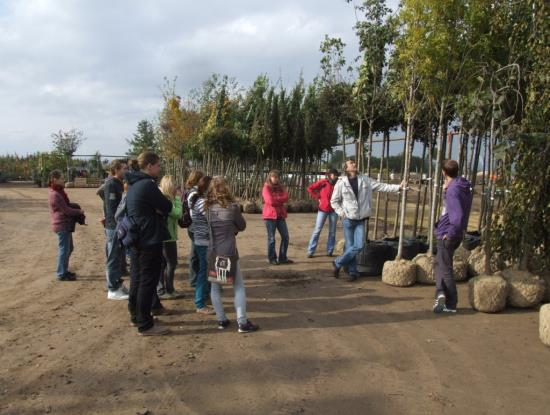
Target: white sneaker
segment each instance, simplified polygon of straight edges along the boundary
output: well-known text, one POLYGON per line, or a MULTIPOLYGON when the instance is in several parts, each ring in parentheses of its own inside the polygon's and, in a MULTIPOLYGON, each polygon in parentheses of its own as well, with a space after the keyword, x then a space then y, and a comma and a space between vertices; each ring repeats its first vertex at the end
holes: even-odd
POLYGON ((114 291, 109 291, 108 293, 108 297, 106 297, 110 300, 128 300, 129 296, 128 294, 124 292, 120 287, 119 289, 118 289, 114 291))
POLYGON ((119 289, 120 290, 125 294, 129 295, 127 294, 129 294, 129 290, 125 285, 121 285, 119 289))
POLYGON ((439 313, 443 312, 446 307, 445 308, 445 303, 446 299, 444 295, 443 294, 439 294, 436 299, 433 308, 433 312, 435 313, 439 313))

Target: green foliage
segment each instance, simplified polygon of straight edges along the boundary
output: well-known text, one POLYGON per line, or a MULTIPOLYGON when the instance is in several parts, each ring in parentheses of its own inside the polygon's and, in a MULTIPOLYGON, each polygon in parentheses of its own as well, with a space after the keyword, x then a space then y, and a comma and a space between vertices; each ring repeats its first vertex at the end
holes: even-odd
POLYGON ((60 130, 56 133, 52 133, 51 135, 53 143, 54 151, 65 156, 69 158, 73 155, 85 139, 84 134, 81 130, 72 129, 67 131, 60 130))
POLYGON ((496 215, 490 234, 491 244, 496 251, 500 253, 503 259, 522 266, 530 266, 534 272, 550 268, 550 180, 550 133, 530 134, 516 133, 509 137, 503 145, 505 149, 505 162, 498 170, 498 185, 506 192, 503 198, 503 205, 496 215))
POLYGON ((130 148, 126 154, 130 156, 135 156, 139 155, 142 151, 149 151, 158 152, 159 146, 158 139, 154 131, 153 125, 147 120, 144 119, 139 122, 137 126, 137 131, 133 134, 133 138, 127 141, 130 146, 130 148))

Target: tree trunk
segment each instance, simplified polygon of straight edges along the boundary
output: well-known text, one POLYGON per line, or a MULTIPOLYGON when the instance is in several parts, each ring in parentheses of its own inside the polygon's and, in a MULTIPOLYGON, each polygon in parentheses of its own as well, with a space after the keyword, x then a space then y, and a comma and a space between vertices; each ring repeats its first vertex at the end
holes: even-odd
POLYGON ((414 239, 417 235, 418 221, 419 211, 419 207, 421 198, 422 190, 422 178, 424 170, 425 159, 426 153, 426 143, 424 142, 423 146, 422 159, 422 163, 420 171, 419 182, 419 191, 417 197, 416 205, 415 210, 415 214, 412 237, 413 235, 414 239))
MULTIPOLYGON (((393 235, 394 239, 397 235, 397 232, 399 224, 399 216, 401 204, 401 197, 398 197, 397 201, 397 205, 395 215, 394 224, 393 235)), ((403 180, 405 172, 405 168, 406 162, 405 158, 407 153, 407 136, 404 141, 403 154, 403 163, 401 171, 401 180, 403 180)), ((407 125, 407 129, 408 131, 408 127, 407 125)))
POLYGON ((493 93, 491 125, 490 130, 489 155, 488 156, 489 162, 488 166, 489 180, 489 184, 487 193, 488 195, 486 203, 485 225, 483 229, 482 238, 484 248, 485 260, 485 274, 491 274, 491 268, 490 264, 492 252, 490 237, 490 232, 492 224, 493 203, 496 189, 495 183, 494 160, 494 147, 496 138, 495 135, 495 119, 494 115, 496 107, 496 97, 493 93))
POLYGON ((356 142, 355 151, 357 167, 359 172, 363 172, 364 170, 364 160, 362 159, 363 145, 362 129, 363 123, 363 119, 359 119, 359 137, 357 141, 356 142))
MULTIPOLYGON (((383 232, 384 236, 388 236, 388 219, 389 197, 389 193, 386 192, 385 195, 384 219, 383 232)), ((388 183, 390 178, 389 167, 389 156, 390 138, 390 134, 389 130, 384 131, 384 136, 387 137, 386 156, 386 163, 387 169, 386 173, 385 182, 388 183)))
MULTIPOLYGON (((380 192, 377 192, 376 203, 376 209, 374 226, 374 230, 373 239, 375 240, 377 239, 378 227, 379 216, 380 202, 380 192)), ((381 160, 380 162, 379 179, 381 181, 383 180, 382 177, 384 165, 384 158, 386 142, 386 134, 384 133, 382 145, 381 160)), ((388 141, 387 145, 389 146, 389 141, 388 141)), ((389 136, 388 139, 389 140, 389 136)))
POLYGON ((344 132, 343 126, 341 125, 343 148, 343 157, 345 163, 346 157, 346 140, 344 132))
MULTIPOLYGON (((404 167, 404 174, 401 179, 408 182, 409 176, 410 164, 410 160, 412 149, 411 142, 412 144, 412 124, 413 120, 412 115, 409 111, 407 118, 407 130, 405 142, 404 167)), ((402 257, 404 233, 404 230, 406 218, 407 196, 407 188, 402 190, 402 204, 400 218, 398 250, 396 260, 400 260, 402 257)), ((410 90, 410 95, 409 99, 412 100, 413 96, 413 89, 411 85, 410 90)))
POLYGON ((436 165, 434 175, 432 195, 430 214, 430 218, 428 234, 429 246, 429 254, 433 253, 434 241, 434 229, 435 217, 439 184, 440 180, 441 164, 443 152, 444 128, 443 129, 446 102, 444 98, 441 103, 439 118, 437 152, 436 165))
MULTIPOLYGON (((371 118, 369 121, 369 128, 368 137, 369 145, 368 143, 367 164, 367 176, 370 177, 371 173, 371 165, 372 153, 373 131, 373 127, 374 122, 372 112, 371 110, 371 118)), ((361 150, 362 154, 363 152, 363 147, 361 150)))

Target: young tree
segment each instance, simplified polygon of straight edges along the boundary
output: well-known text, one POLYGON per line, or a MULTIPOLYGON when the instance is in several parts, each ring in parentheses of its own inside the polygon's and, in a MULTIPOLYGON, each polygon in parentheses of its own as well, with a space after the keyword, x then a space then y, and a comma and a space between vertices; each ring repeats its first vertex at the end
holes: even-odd
POLYGON ((341 126, 342 134, 342 149, 345 158, 346 154, 345 142, 347 137, 351 134, 355 134, 355 128, 357 117, 353 112, 352 107, 352 84, 346 80, 345 72, 351 72, 351 67, 346 68, 346 60, 344 54, 345 43, 339 38, 332 38, 325 34, 325 40, 321 43, 320 50, 323 54, 321 61, 321 70, 320 83, 322 91, 323 99, 333 122, 341 126))
POLYGON ((51 135, 53 142, 54 151, 67 157, 67 158, 71 158, 82 143, 85 139, 84 134, 81 130, 72 129, 67 131, 60 130, 56 133, 52 133, 51 135))
POLYGON ((56 133, 52 133, 51 137, 53 141, 54 151, 64 156, 65 157, 67 172, 67 180, 71 180, 70 171, 72 157, 78 148, 85 139, 84 134, 81 130, 72 129, 67 131, 60 130, 56 133))
POLYGON ((365 0, 359 5, 355 6, 356 10, 364 15, 363 19, 358 21, 355 28, 359 41, 362 60, 359 69, 359 75, 353 87, 353 97, 358 110, 360 125, 359 148, 361 153, 357 155, 358 168, 364 171, 364 159, 362 129, 362 122, 366 119, 368 126, 368 154, 366 172, 370 176, 372 151, 372 142, 377 118, 383 116, 381 102, 385 97, 385 90, 382 86, 386 64, 386 52, 396 35, 395 26, 389 17, 390 9, 386 7, 384 0, 365 0))
POLYGON ((133 138, 128 140, 127 141, 130 146, 130 148, 127 153, 127 155, 132 156, 136 156, 142 152, 147 150, 155 152, 158 152, 158 139, 154 131, 153 125, 149 121, 144 119, 139 122, 137 126, 137 131, 133 134, 133 138))

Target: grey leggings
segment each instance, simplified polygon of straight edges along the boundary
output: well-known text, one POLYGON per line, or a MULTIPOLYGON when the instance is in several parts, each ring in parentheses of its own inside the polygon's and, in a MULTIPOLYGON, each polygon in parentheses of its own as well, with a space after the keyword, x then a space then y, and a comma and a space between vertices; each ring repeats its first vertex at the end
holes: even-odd
MULTIPOLYGON (((247 322, 246 311, 246 295, 243 277, 239 263, 237 263, 236 275, 233 287, 234 289, 234 304, 237 316, 237 320, 238 324, 244 324, 247 322)), ((211 299, 218 321, 223 321, 227 319, 224 311, 220 287, 219 283, 211 282, 211 299)))

